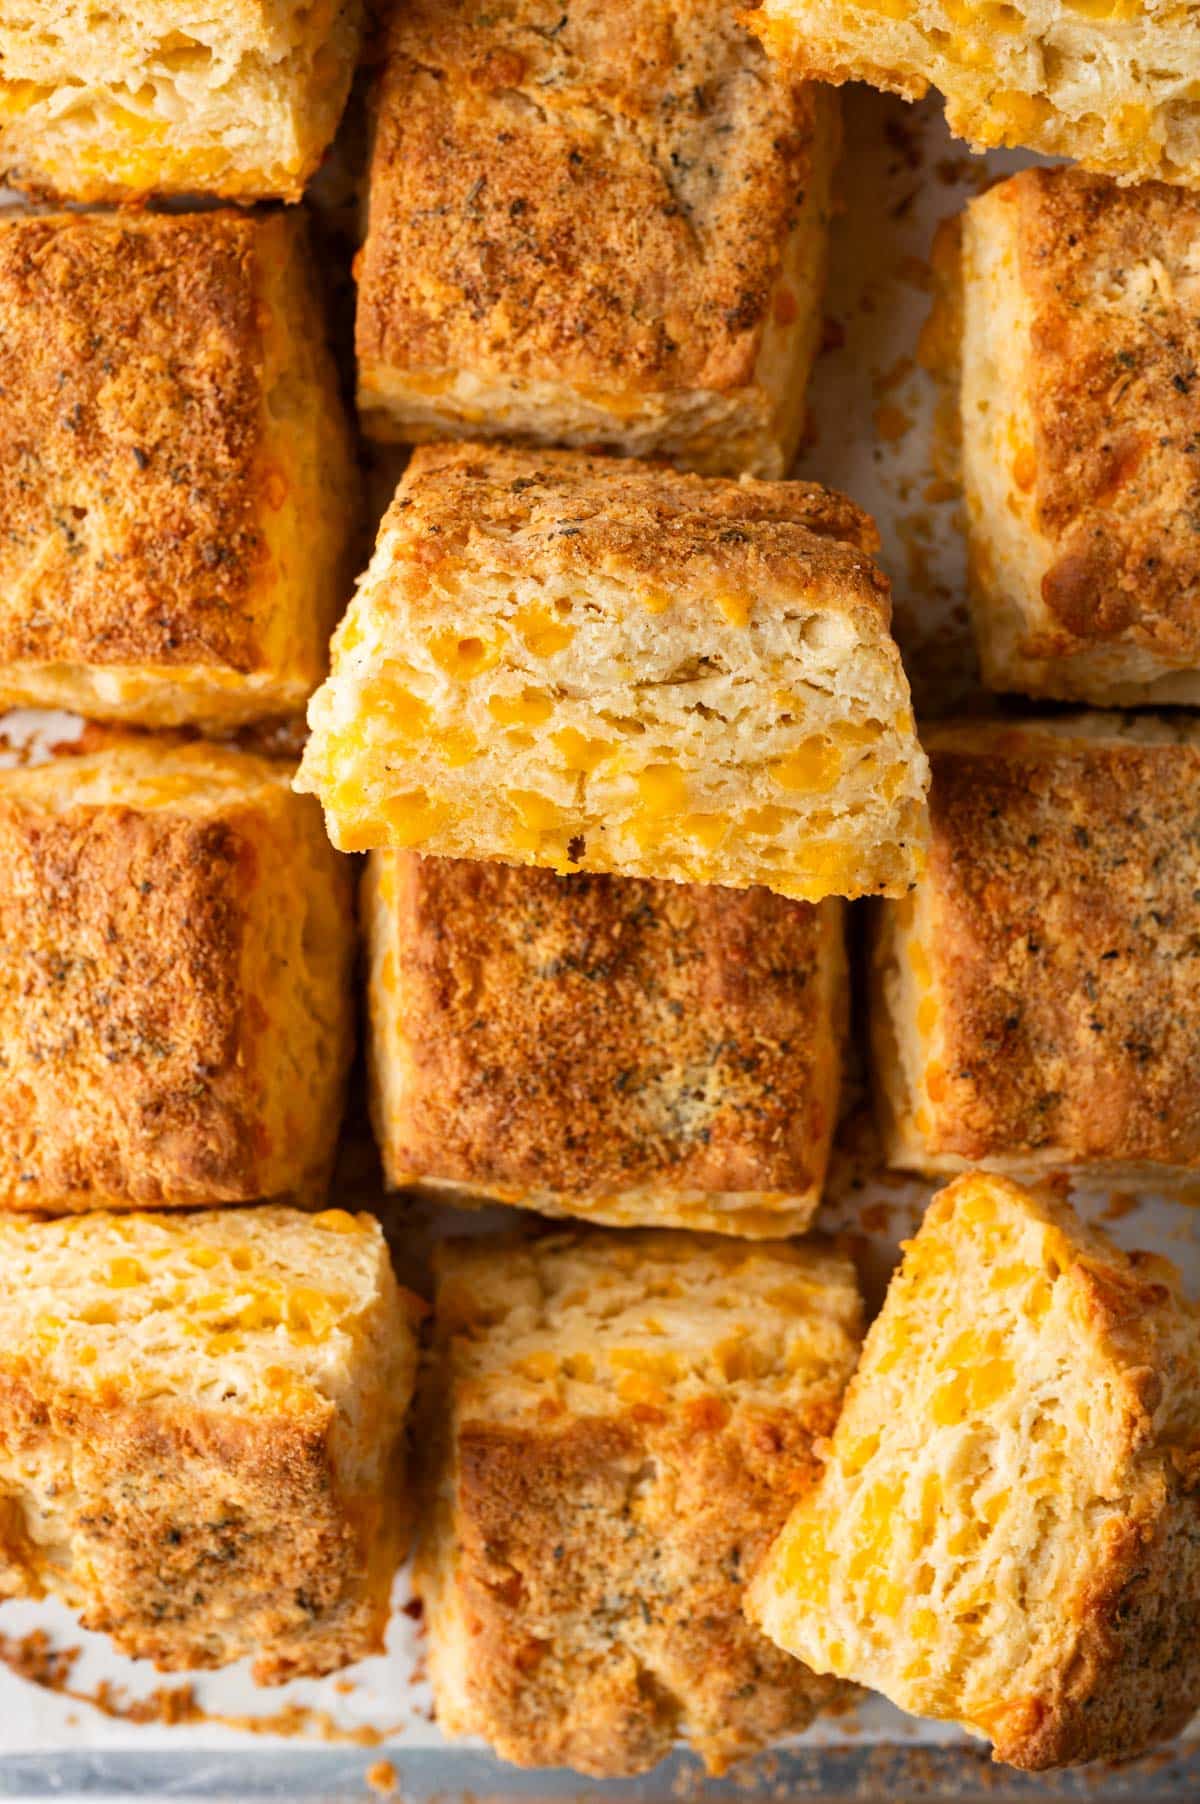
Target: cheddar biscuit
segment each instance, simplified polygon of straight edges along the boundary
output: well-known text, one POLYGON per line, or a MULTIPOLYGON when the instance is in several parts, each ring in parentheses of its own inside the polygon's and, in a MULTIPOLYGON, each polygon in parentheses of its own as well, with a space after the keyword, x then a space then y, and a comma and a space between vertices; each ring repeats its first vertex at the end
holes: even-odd
POLYGON ((271 198, 297 200, 332 140, 349 91, 361 34, 362 0, 219 0, 122 0, 100 9, 84 0, 0 0, 0 164, 9 182, 58 199, 95 203, 128 201, 151 195, 207 193, 246 201, 271 198))
POLYGON ((958 0, 754 0, 747 18, 788 70, 799 76, 837 84, 858 79, 917 100, 933 85, 944 95, 949 129, 979 150, 1010 144, 1066 157, 1128 183, 1160 179, 1188 186, 1200 186, 1200 94, 1196 80, 1196 8, 1168 0, 991 0, 973 7, 958 0))
POLYGON ((976 1165, 1020 1175, 1064 1167, 1153 1179, 1200 1169, 1200 967, 1196 931, 1200 868, 1200 735, 1193 726, 1093 714, 1043 723, 942 724, 930 731, 932 843, 928 870, 911 897, 881 911, 875 952, 872 1027, 886 1153, 894 1164, 931 1173, 976 1165))
POLYGON ((408 1533, 402 1434, 416 1369, 415 1304, 398 1290, 380 1228, 371 1216, 265 1207, 174 1216, 93 1214, 52 1222, 0 1216, 0 1597, 55 1595, 80 1612, 85 1627, 110 1633, 121 1650, 170 1670, 220 1666, 251 1653, 260 1683, 324 1673, 382 1649, 391 1581, 408 1533))
POLYGON ((385 848, 740 887, 756 884, 811 902, 830 894, 903 893, 918 871, 924 838, 926 764, 915 736, 907 683, 891 633, 888 584, 868 555, 875 529, 850 503, 811 484, 708 480, 627 461, 472 446, 417 450, 382 526, 373 561, 335 638, 332 676, 309 705, 312 730, 298 783, 321 797, 332 837, 345 850, 385 848))
POLYGON ((588 0, 567 10, 547 0, 482 9, 464 0, 411 0, 394 10, 376 112, 367 234, 358 269, 359 407, 368 434, 406 440, 488 436, 662 456, 703 472, 785 475, 801 436, 807 375, 818 343, 839 102, 829 89, 797 84, 777 70, 725 0, 588 0))
POLYGON ((915 1714, 955 1721, 993 1741, 997 1759, 1032 1770, 1098 1759, 1127 1759, 1182 1728, 1200 1703, 1200 1395, 1195 1312, 1182 1296, 1173 1266, 1147 1254, 1126 1255, 1064 1205, 1000 1179, 973 1173, 958 1180, 933 1202, 870 1331, 820 1480, 798 1505, 751 1586, 747 1611, 779 1645, 819 1670, 866 1684, 915 1714))
POLYGON ((628 1225, 688 1225, 754 1237, 803 1232, 820 1199, 837 1109, 847 990, 842 903, 798 904, 757 888, 749 891, 578 875, 409 854, 372 854, 364 911, 369 950, 373 1111, 387 1179, 394 1186, 453 1190, 458 1201, 489 1196, 544 1212, 628 1225))
POLYGON ((331 1165, 352 1038, 350 984, 354 926, 347 875, 323 833, 318 809, 290 793, 289 767, 228 749, 133 738, 104 749, 0 774, 0 1209, 67 1211, 106 1206, 151 1207, 251 1200, 320 1186, 331 1165))
POLYGON ((741 1617, 741 1592, 775 1532, 818 1473, 815 1441, 830 1432, 858 1349, 861 1310, 852 1267, 845 1258, 809 1245, 753 1248, 713 1237, 583 1231, 527 1240, 444 1243, 440 1249, 436 1341, 426 1422, 432 1441, 415 1578, 425 1602, 437 1720, 448 1735, 480 1734, 505 1758, 522 1766, 565 1765, 596 1776, 631 1774, 651 1767, 683 1738, 715 1773, 786 1732, 803 1728, 839 1691, 772 1647, 741 1617))
POLYGON ((217 728, 301 710, 325 672, 329 634, 348 593, 356 521, 357 477, 299 214, 248 215, 219 211, 192 215, 17 216, 0 226, 0 706, 61 707, 95 717, 155 726, 191 723, 217 728))
POLYGON ((1069 169, 1031 169, 991 189, 967 208, 965 222, 962 425, 973 606, 984 678, 992 688, 1106 704, 1200 702, 1200 264, 1200 196, 1155 183, 1122 190, 1106 179, 1069 169))

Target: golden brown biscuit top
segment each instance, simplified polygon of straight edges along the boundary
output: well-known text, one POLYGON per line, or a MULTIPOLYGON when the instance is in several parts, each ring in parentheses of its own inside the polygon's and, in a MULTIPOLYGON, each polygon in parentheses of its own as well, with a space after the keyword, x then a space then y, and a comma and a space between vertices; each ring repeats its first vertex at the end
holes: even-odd
MULTIPOLYGON (((59 1073, 64 1108, 77 1088, 93 1103, 101 1093, 118 1094, 155 1144, 198 1142, 194 1157, 203 1168, 206 1147, 222 1175, 254 1160, 250 1123, 243 1117, 242 895, 253 880, 255 852, 229 819, 190 820, 171 813, 144 815, 119 805, 52 812, 0 793, 0 1102, 6 1128, 0 1178, 19 1182, 20 1138, 28 1114, 21 1101, 22 1079, 49 1065, 59 1073), (221 1132, 213 1130, 213 1109, 220 1111, 221 1132)), ((120 1170, 98 1170, 95 1161, 72 1176, 83 1187, 120 1186, 120 1170)))
POLYGON ((471 559, 488 569, 522 574, 584 572, 684 593, 692 583, 740 583, 752 593, 765 587, 869 613, 876 631, 890 623, 890 586, 868 554, 879 543, 874 523, 845 497, 810 483, 702 478, 631 459, 607 459, 574 452, 509 450, 470 445, 416 449, 380 534, 397 534, 395 578, 405 583, 414 604, 427 594, 428 578, 471 559))
POLYGON ((548 871, 407 855, 396 860, 396 992, 411 1079, 396 1157, 438 1176, 579 1193, 668 1182, 672 1188, 800 1190, 810 1187, 830 1105, 817 1066, 830 1057, 830 1029, 819 968, 822 934, 819 910, 760 890, 740 891, 583 875, 563 879, 548 871))
POLYGON ((1079 170, 1034 169, 1006 185, 1019 211, 1018 237, 1021 278, 1032 304, 1031 400, 1036 428, 1037 504, 1041 527, 1055 544, 1055 561, 1042 580, 1043 599, 1055 620, 1073 637, 1102 641, 1125 635, 1168 656, 1200 656, 1200 197, 1182 188, 1153 183, 1127 188, 1079 170))
POLYGON ((603 393, 685 387, 724 389, 750 382, 772 305, 784 245, 808 176, 811 98, 774 68, 727 0, 575 0, 569 8, 554 0, 412 0, 395 11, 379 98, 368 237, 360 273, 359 356, 403 368, 531 375, 594 386, 603 393))
POLYGON ((107 663, 220 661, 245 670, 258 660, 258 635, 249 599, 267 549, 256 516, 266 504, 255 466, 260 437, 263 316, 255 267, 272 226, 237 212, 185 216, 52 216, 15 219, 0 225, 0 659, 86 658, 107 663))
POLYGON ((927 1085, 938 1112, 933 1149, 972 1157, 1062 1147, 1072 1158, 1200 1164, 1200 743, 999 727, 936 731, 932 737, 930 884, 934 905, 931 955, 938 978, 943 1046, 927 1085))

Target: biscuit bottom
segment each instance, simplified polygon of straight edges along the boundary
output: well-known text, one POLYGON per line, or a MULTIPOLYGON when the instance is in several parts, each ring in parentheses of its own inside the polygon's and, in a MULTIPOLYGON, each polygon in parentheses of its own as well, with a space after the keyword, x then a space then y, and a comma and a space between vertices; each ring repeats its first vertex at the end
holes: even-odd
POLYGON ((1134 1755, 1183 1726, 1200 1700, 1200 1541, 1195 1490, 1199 1422, 1196 1329, 1172 1266, 1149 1255, 1125 1255, 1063 1205, 999 1179, 972 1173, 935 1198, 870 1333, 819 1484, 795 1509, 750 1589, 747 1612, 775 1641, 819 1671, 865 1683, 913 1713, 955 1721, 993 1740, 997 1758, 1028 1769, 1134 1755))
POLYGON ((979 150, 1002 145, 1022 146, 1071 158, 1125 182, 1159 179, 1193 186, 1200 178, 1200 86, 1196 79, 1196 8, 1138 5, 1134 0, 1022 0, 1021 5, 1002 0, 972 8, 939 0, 767 0, 748 16, 769 46, 805 77, 837 83, 861 79, 916 100, 932 85, 945 95, 948 127, 979 150))

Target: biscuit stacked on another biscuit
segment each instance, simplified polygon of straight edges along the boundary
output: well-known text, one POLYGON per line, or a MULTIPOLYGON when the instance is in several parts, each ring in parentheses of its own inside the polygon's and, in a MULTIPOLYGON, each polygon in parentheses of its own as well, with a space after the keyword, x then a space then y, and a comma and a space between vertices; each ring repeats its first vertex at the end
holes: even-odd
POLYGON ((1200 1373, 1196 1318, 1166 1260, 1122 1253, 1064 1204, 1031 1194, 1002 1179, 973 1174, 957 1181, 931 1205, 869 1333, 820 1480, 799 1504, 750 1587, 748 1613, 770 1636, 821 1672, 866 1683, 917 1714, 957 1721, 994 1741, 997 1758, 1028 1769, 1135 1754, 1184 1726, 1200 1700, 1200 1373))
POLYGON ((859 1345, 860 1303, 848 1260, 816 1246, 750 1248, 712 1237, 584 1231, 527 1241, 451 1243, 440 1248, 436 1339, 427 1422, 430 1497, 417 1556, 417 1582, 426 1604, 439 1723, 450 1733, 482 1733, 505 1757, 523 1765, 567 1765, 601 1777, 645 1771, 684 1738, 714 1770, 809 1721, 840 1689, 774 1649, 741 1615, 741 1592, 793 1501, 811 1485, 818 1469, 816 1441, 830 1431, 859 1345))
POLYGON ((362 0, 160 0, 118 0, 100 9, 83 0, 5 0, 0 7, 0 171, 10 183, 59 199, 93 203, 135 200, 152 194, 215 194, 230 198, 298 200, 335 133, 353 75, 362 28, 362 0))
POLYGON ((845 499, 809 484, 710 481, 624 460, 467 446, 417 451, 385 519, 371 565, 335 638, 333 674, 310 704, 310 736, 297 785, 320 796, 334 843, 347 850, 415 848, 427 853, 739 887, 759 884, 800 900, 906 892, 920 869, 924 851, 926 764, 916 737, 907 681, 891 634, 888 583, 869 556, 873 524, 845 499))

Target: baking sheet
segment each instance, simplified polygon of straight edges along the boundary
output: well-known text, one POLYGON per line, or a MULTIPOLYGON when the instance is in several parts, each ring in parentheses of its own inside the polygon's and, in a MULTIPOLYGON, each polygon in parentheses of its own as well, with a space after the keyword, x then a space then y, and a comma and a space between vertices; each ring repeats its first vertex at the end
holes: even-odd
MULTIPOLYGON (((985 1748, 940 1725, 915 1722, 876 1699, 819 1723, 784 1749, 748 1763, 721 1782, 705 1781, 688 1755, 635 1782, 600 1785, 569 1775, 522 1774, 469 1747, 448 1748, 436 1731, 406 1573, 398 1579, 386 1653, 325 1681, 298 1681, 267 1692, 254 1686, 244 1665, 184 1682, 117 1656, 102 1637, 82 1634, 67 1611, 53 1603, 0 1605, 0 1647, 14 1662, 66 1650, 68 1695, 33 1682, 0 1661, 0 1798, 99 1796, 302 1799, 382 1796, 391 1782, 409 1799, 475 1796, 765 1797, 1197 1799, 1200 1795, 1200 1742, 1194 1734, 1160 1754, 1114 1771, 1088 1770, 1033 1779, 989 1765, 985 1748)), ((896 628, 922 715, 996 706, 978 691, 963 601, 965 563, 953 479, 954 451, 935 374, 922 367, 917 350, 931 302, 930 254, 936 228, 991 180, 1032 160, 1015 152, 974 159, 947 135, 935 101, 914 108, 866 89, 846 89, 846 147, 827 309, 827 342, 811 388, 812 429, 796 473, 844 489, 877 517, 896 594, 896 628)), ((876 1302, 903 1236, 911 1231, 934 1187, 873 1170, 873 1139, 854 1086, 819 1227, 850 1232, 876 1302)), ((1163 1252, 1182 1266, 1191 1295, 1200 1297, 1200 1216, 1184 1196, 1138 1197, 1125 1190, 1076 1191, 1075 1201, 1124 1244, 1163 1252)), ((403 1279, 418 1282, 423 1244, 447 1225, 485 1227, 487 1222, 381 1200, 360 1112, 352 1127, 334 1200, 384 1213, 403 1279)), ((24 715, 0 723, 13 752, 78 734, 79 723, 24 715)), ((336 169, 325 185, 332 209, 344 213, 348 188, 336 169)))

